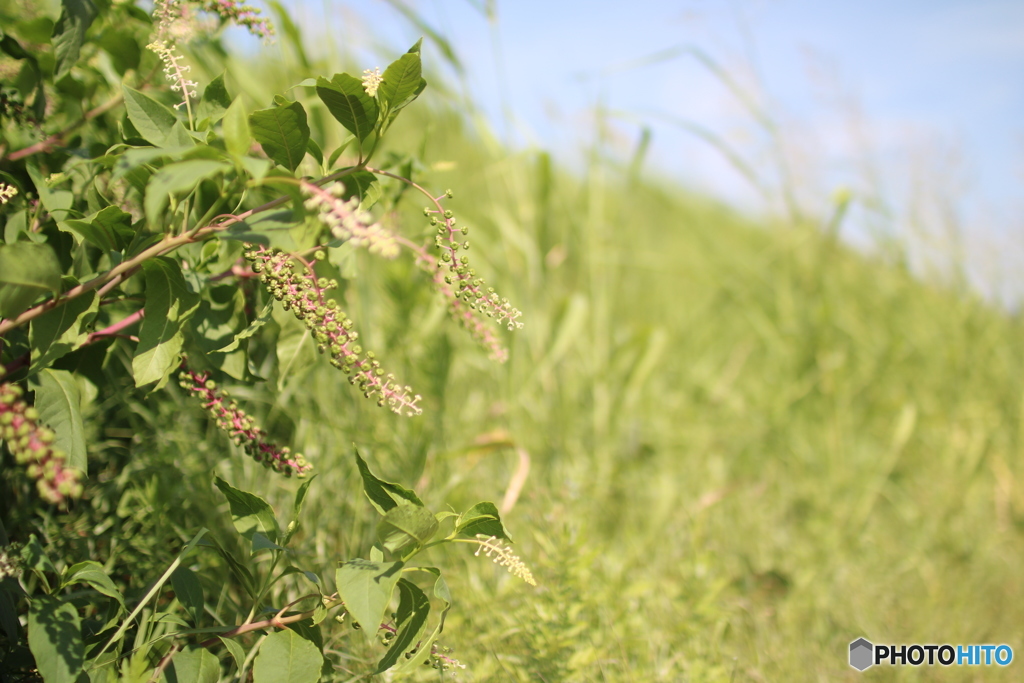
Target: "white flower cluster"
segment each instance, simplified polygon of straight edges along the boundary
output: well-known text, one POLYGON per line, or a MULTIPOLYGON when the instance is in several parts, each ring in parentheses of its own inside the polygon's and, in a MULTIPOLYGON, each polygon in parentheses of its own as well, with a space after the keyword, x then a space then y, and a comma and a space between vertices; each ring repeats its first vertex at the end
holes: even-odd
POLYGON ((356 195, 347 201, 341 199, 345 191, 344 184, 337 182, 325 188, 303 182, 302 189, 309 197, 305 203, 306 208, 312 211, 319 211, 319 219, 328 227, 336 238, 349 240, 356 246, 365 246, 370 252, 389 259, 395 258, 399 252, 399 245, 395 236, 378 222, 372 222, 372 216, 366 211, 359 208, 359 199, 356 195))
POLYGON ((165 76, 171 83, 171 90, 175 92, 182 92, 183 101, 175 105, 176 109, 188 104, 188 97, 198 98, 198 83, 186 78, 185 74, 191 70, 190 66, 180 64, 179 60, 183 59, 182 55, 176 54, 171 45, 161 40, 157 40, 147 45, 147 48, 157 54, 163 63, 165 76))
POLYGON ((16 195, 19 193, 15 186, 2 183, 0 183, 0 204, 5 204, 16 195))
POLYGON ((383 78, 378 67, 372 70, 368 69, 364 70, 363 74, 362 84, 367 94, 371 97, 375 97, 376 94, 380 85, 383 81, 383 78))
POLYGON ((494 562, 500 566, 507 568, 509 572, 533 586, 538 585, 529 569, 521 559, 513 553, 511 549, 503 545, 501 540, 496 537, 477 534, 476 541, 480 546, 473 555, 480 556, 481 552, 487 557, 492 558, 494 562))

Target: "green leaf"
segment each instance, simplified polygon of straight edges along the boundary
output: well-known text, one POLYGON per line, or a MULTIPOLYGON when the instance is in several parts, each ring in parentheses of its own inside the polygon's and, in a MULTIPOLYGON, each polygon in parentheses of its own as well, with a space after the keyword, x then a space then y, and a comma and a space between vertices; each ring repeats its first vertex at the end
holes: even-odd
POLYGON ((92 587, 100 593, 116 600, 119 604, 122 610, 126 609, 123 597, 106 572, 100 564, 94 561, 82 561, 66 569, 61 584, 61 588, 77 583, 84 583, 92 587))
POLYGON ((317 142, 312 138, 307 139, 307 151, 313 158, 317 160, 318 164, 323 165, 323 152, 317 142))
POLYGON ((315 645, 291 629, 270 634, 263 643, 253 665, 253 683, 314 683, 320 679, 323 657, 315 645))
POLYGON ((45 683, 76 683, 84 661, 84 650, 79 617, 74 606, 49 596, 34 596, 31 601, 28 620, 28 638, 30 650, 34 656, 39 673, 45 683))
POLYGON ((130 243, 135 233, 132 224, 131 215, 114 206, 109 206, 84 219, 66 220, 57 224, 61 230, 72 232, 93 246, 97 247, 105 252, 114 251, 119 252, 124 250, 130 243))
POLYGON ((272 508, 265 500, 254 494, 234 488, 221 478, 216 476, 215 483, 229 502, 233 523, 238 533, 251 542, 255 533, 259 532, 266 538, 274 542, 279 538, 279 527, 272 508))
POLYGON ((222 131, 226 149, 230 153, 238 157, 245 157, 249 152, 252 136, 249 125, 248 115, 241 96, 238 96, 230 105, 224 114, 222 124, 222 131))
POLYGON ((164 166, 152 177, 147 186, 144 206, 147 220, 151 227, 155 228, 161 224, 161 216, 164 212, 170 196, 190 192, 203 180, 232 169, 231 165, 224 162, 209 160, 190 160, 164 166))
POLYGON ((59 293, 61 285, 61 267, 56 255, 50 245, 25 242, 17 242, 13 244, 0 245, 0 317, 7 318, 15 317, 24 311, 41 295, 46 292, 59 293))
POLYGON ((245 650, 232 638, 218 637, 220 641, 224 644, 226 648, 231 655, 235 662, 236 668, 240 671, 246 658, 245 650))
POLYGON ((330 81, 322 77, 317 79, 317 94, 334 117, 361 142, 374 130, 378 119, 379 109, 376 101, 367 94, 360 80, 348 74, 340 73, 334 75, 330 81))
POLYGON ((284 550, 287 549, 271 541, 260 532, 254 532, 252 536, 252 547, 251 551, 253 554, 260 550, 270 549, 275 550, 284 550))
POLYGON ((177 367, 180 361, 179 355, 183 341, 182 327, 200 304, 200 297, 188 287, 177 262, 164 256, 146 260, 143 264, 146 286, 145 312, 139 336, 140 340, 132 361, 132 365, 136 386, 140 387, 155 382, 161 387, 171 372, 177 367))
MULTIPOLYGON (((34 373, 43 368, 50 366, 53 362, 86 343, 89 338, 92 324, 99 310, 99 301, 94 291, 90 291, 63 304, 45 313, 31 322, 29 334, 31 357, 30 373, 34 373)), ((74 278, 68 278, 72 283, 74 278)))
POLYGON ((67 454, 67 465, 85 472, 87 469, 85 426, 81 416, 81 401, 78 386, 72 373, 64 370, 45 369, 32 377, 32 384, 35 395, 35 407, 39 414, 40 422, 48 426, 55 432, 56 436, 53 446, 67 454))
POLYGON ((205 648, 196 646, 174 654, 168 670, 169 675, 164 679, 178 683, 216 683, 220 679, 221 671, 219 659, 205 648))
POLYGON ((158 147, 194 146, 195 142, 178 120, 174 112, 163 104, 132 88, 122 84, 126 110, 131 123, 145 140, 158 147))
POLYGON ((422 663, 429 657, 432 645, 443 630, 446 617, 451 607, 452 602, 449 589, 441 574, 440 570, 434 567, 420 567, 436 576, 433 593, 435 597, 441 600, 444 604, 439 621, 429 636, 421 639, 417 651, 413 657, 400 662, 394 673, 404 673, 422 668, 422 663))
POLYGON ((224 116, 226 111, 232 105, 232 100, 228 93, 225 82, 223 73, 210 81, 203 93, 202 98, 197 107, 196 114, 198 120, 209 119, 214 122, 218 121, 224 116))
POLYGON ((296 101, 289 104, 257 111, 250 115, 249 122, 253 136, 262 146, 267 155, 276 162, 292 171, 296 169, 306 152, 307 141, 310 135, 306 114, 301 104, 296 101))
POLYGON ((383 79, 378 92, 378 96, 393 112, 404 105, 421 90, 422 70, 420 54, 416 53, 406 53, 388 67, 383 74, 383 79))
POLYGON ((371 208, 381 197, 383 193, 378 178, 372 173, 368 171, 358 171, 347 176, 342 180, 345 188, 344 200, 356 196, 360 198, 360 207, 365 210, 371 208))
POLYGON ((401 573, 403 562, 373 562, 363 559, 356 559, 344 563, 336 569, 336 580, 337 590, 348 611, 356 622, 360 624, 365 635, 371 643, 375 638, 401 573))
POLYGON ((97 10, 91 0, 62 0, 62 12, 54 28, 51 40, 56 58, 55 63, 54 82, 58 81, 68 74, 79 58, 80 51, 87 30, 97 15, 97 10))
POLYGON ((363 481, 364 493, 379 513, 383 514, 400 504, 411 504, 421 507, 424 505, 414 492, 399 485, 381 480, 371 473, 366 463, 356 449, 355 455, 360 473, 363 481))
POLYGON ((512 540, 501 521, 499 512, 494 504, 490 502, 480 502, 459 516, 456 522, 456 532, 461 535, 469 537, 474 537, 479 534, 500 538, 511 542, 512 540))
MULTIPOLYGON (((257 331, 272 319, 273 304, 275 300, 271 298, 253 321, 243 330, 234 336, 233 340, 225 346, 215 350, 220 353, 226 353, 231 352, 240 347, 240 342, 255 335, 257 331)), ((310 478, 305 485, 308 485, 310 478)))
POLYGON ((296 531, 301 527, 300 516, 304 501, 310 485, 317 475, 313 475, 302 484, 297 491, 293 505, 293 512, 292 519, 288 526, 284 537, 282 543, 286 545, 296 531))
POLYGON ((389 648, 388 652, 379 662, 375 674, 379 674, 395 665, 401 656, 419 643, 430 611, 430 603, 429 599, 418 586, 405 579, 401 579, 398 584, 400 600, 396 618, 397 632, 389 648))
POLYGON ((384 548, 404 558, 412 551, 423 546, 433 537, 439 526, 437 519, 427 508, 413 505, 398 505, 387 512, 377 525, 377 536, 384 548))
POLYGON ((201 584, 193 571, 186 567, 178 567, 171 575, 171 581, 174 592, 178 600, 186 609, 192 618, 194 625, 198 627, 204 611, 205 603, 204 592, 201 584))

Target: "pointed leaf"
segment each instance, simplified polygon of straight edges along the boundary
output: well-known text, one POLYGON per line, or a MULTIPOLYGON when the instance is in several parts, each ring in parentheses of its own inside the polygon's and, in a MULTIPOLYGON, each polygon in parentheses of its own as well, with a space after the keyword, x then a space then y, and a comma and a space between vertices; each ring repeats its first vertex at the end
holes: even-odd
POLYGON ((416 53, 406 53, 388 67, 383 75, 383 79, 378 92, 378 97, 393 111, 405 104, 410 97, 414 96, 420 86, 422 68, 420 55, 416 53))
MULTIPOLYGON (((53 362, 87 342, 91 333, 92 324, 99 310, 99 301, 94 292, 90 291, 45 313, 31 322, 29 335, 31 354, 30 373, 34 373, 43 368, 50 366, 53 362)), ((72 286, 77 285, 73 278, 68 278, 72 286)))
POLYGON ((195 142, 178 120, 174 112, 163 104, 132 88, 122 85, 126 109, 130 122, 145 140, 158 147, 194 146, 195 142))
POLYGON ((253 136, 262 146, 267 155, 276 162, 292 171, 296 169, 305 154, 310 132, 305 111, 300 103, 292 102, 287 105, 256 111, 248 119, 253 136))
POLYGON ((431 539, 439 527, 439 523, 433 514, 424 507, 412 505, 398 505, 387 512, 379 522, 377 528, 377 536, 384 548, 404 558, 410 551, 423 546, 431 539))
POLYGON ((241 96, 238 96, 230 105, 224 114, 222 124, 222 131, 226 149, 231 154, 240 157, 244 157, 249 153, 252 137, 249 125, 248 115, 241 96))
POLYGON ((121 251, 126 248, 134 236, 135 231, 132 227, 131 215, 114 206, 109 206, 84 219, 69 220, 58 223, 58 227, 62 230, 72 232, 92 245, 106 252, 113 251, 121 251))
POLYGON ((120 605, 122 609, 126 609, 122 595, 101 565, 94 561, 83 561, 65 569, 62 587, 78 583, 84 583, 92 587, 100 593, 116 600, 120 605))
POLYGON ((218 658, 205 648, 195 646, 195 647, 179 652, 172 659, 168 672, 174 672, 164 680, 178 683, 216 683, 220 678, 221 670, 218 658))
POLYGON ((361 142, 373 131, 378 119, 378 106, 376 101, 367 94, 360 80, 348 74, 340 73, 334 75, 330 81, 323 77, 317 78, 317 94, 337 120, 361 142))
POLYGON ((7 318, 15 317, 24 311, 41 295, 47 292, 59 293, 61 285, 61 267, 56 255, 50 245, 25 242, 17 242, 13 244, 4 245, 0 244, 0 317, 7 318))
POLYGON ((225 84, 224 73, 209 82, 204 91, 201 100, 197 107, 196 115, 198 120, 209 119, 215 122, 221 119, 232 103, 225 84))
POLYGON ((155 228, 161 224, 161 215, 166 209, 170 195, 190 192, 203 180, 232 169, 231 165, 223 162, 211 160, 189 160, 164 166, 151 178, 147 186, 144 206, 147 220, 151 227, 155 228))
POLYGON ((186 567, 178 567, 171 576, 171 582, 176 597, 189 613, 192 618, 194 625, 198 626, 204 612, 205 604, 204 592, 201 584, 193 571, 186 567))
POLYGON ((187 285, 177 262, 164 256, 147 260, 143 263, 146 285, 145 314, 139 335, 140 340, 132 361, 133 372, 136 384, 140 387, 156 381, 160 387, 180 362, 180 352, 183 341, 182 327, 198 307, 201 298, 187 285))
POLYGON ((51 41, 56 59, 55 63, 54 82, 58 81, 68 74, 79 58, 81 47, 84 41, 87 30, 95 18, 97 13, 96 7, 91 0, 62 0, 62 12, 53 30, 51 41))
POLYGON ((336 580, 337 590, 348 611, 356 622, 360 624, 364 633, 371 642, 374 640, 401 574, 402 562, 387 563, 356 559, 342 564, 336 571, 336 580))
POLYGON ((45 683, 76 683, 84 660, 84 646, 82 638, 79 616, 74 606, 49 596, 37 595, 32 598, 28 618, 28 639, 30 650, 34 656, 39 673, 45 683))
POLYGON ((279 536, 279 527, 272 508, 265 500, 254 494, 234 488, 221 478, 216 476, 215 483, 227 499, 230 506, 233 523, 239 534, 252 542, 255 533, 259 532, 267 539, 276 542, 279 536))
POLYGON ((53 446, 67 454, 67 464, 83 472, 87 470, 86 443, 84 424, 81 414, 81 401, 78 385, 72 373, 64 370, 44 369, 32 378, 32 386, 35 393, 35 406, 41 422, 49 427, 57 434, 53 446))
POLYGON ((388 653, 381 659, 375 672, 379 674, 395 665, 403 655, 419 643, 430 611, 430 603, 429 599, 418 586, 405 579, 401 579, 398 584, 400 599, 396 620, 397 633, 390 645, 388 653))
POLYGON ((459 516, 456 522, 456 532, 467 537, 474 537, 479 534, 500 538, 511 542, 512 540, 500 519, 500 515, 495 505, 489 502, 482 502, 475 505, 467 511, 459 516))
POLYGON ((320 679, 323 657, 316 645, 289 629, 270 634, 262 644, 253 666, 253 683, 315 683, 320 679))
POLYGON ((356 449, 355 454, 357 461, 357 465, 363 480, 364 492, 374 507, 382 514, 401 504, 411 504, 422 507, 423 503, 414 492, 399 485, 381 480, 371 473, 366 463, 356 449))

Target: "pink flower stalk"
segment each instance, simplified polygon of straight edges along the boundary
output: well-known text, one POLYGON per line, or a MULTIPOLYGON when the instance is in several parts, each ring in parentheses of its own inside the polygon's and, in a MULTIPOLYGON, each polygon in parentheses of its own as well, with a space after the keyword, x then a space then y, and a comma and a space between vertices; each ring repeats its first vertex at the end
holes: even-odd
MULTIPOLYGON (((319 353, 330 353, 331 365, 344 371, 349 377, 349 383, 358 386, 366 398, 376 398, 378 406, 386 406, 398 414, 419 415, 423 410, 417 405, 422 396, 412 394, 411 387, 398 385, 393 374, 386 374, 372 352, 364 352, 358 341, 359 334, 353 329, 354 324, 334 300, 326 297, 328 291, 337 287, 337 283, 326 278, 317 278, 311 264, 302 261, 304 272, 296 273, 292 256, 257 245, 249 245, 245 255, 270 293, 307 326, 316 342, 319 353)), ((324 251, 317 251, 316 258, 325 258, 324 251)))
POLYGON ((300 453, 292 453, 288 447, 280 447, 269 441, 265 432, 255 424, 255 420, 244 412, 225 390, 219 388, 213 380, 209 379, 209 373, 198 373, 183 364, 179 376, 180 386, 201 400, 204 408, 214 419, 217 427, 228 433, 235 444, 242 447, 255 460, 263 465, 287 476, 295 475, 301 479, 314 467, 300 453))
MULTIPOLYGON (((66 467, 66 453, 52 446, 56 434, 51 429, 38 424, 39 415, 36 409, 27 405, 22 399, 23 389, 14 383, 2 383, 0 387, 0 435, 18 464, 25 466, 29 476, 36 480, 38 492, 43 499, 54 504, 64 503, 67 498, 77 498, 83 494, 80 471, 66 467)), ((6 369, 0 366, 0 379, 6 374, 6 369)))
POLYGON ((241 3, 236 0, 207 0, 201 5, 205 11, 217 15, 225 22, 231 21, 246 28, 251 34, 267 40, 274 34, 274 28, 268 19, 260 16, 261 12, 258 8, 241 3))

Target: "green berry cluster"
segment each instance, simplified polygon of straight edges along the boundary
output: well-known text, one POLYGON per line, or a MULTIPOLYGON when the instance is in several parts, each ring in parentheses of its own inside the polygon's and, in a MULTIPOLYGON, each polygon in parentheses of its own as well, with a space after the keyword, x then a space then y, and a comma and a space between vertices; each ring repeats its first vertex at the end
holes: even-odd
POLYGON ((235 444, 243 448, 247 454, 262 465, 286 476, 296 476, 302 479, 313 467, 301 453, 292 453, 288 447, 280 447, 269 441, 265 432, 257 426, 254 419, 243 411, 234 400, 209 377, 209 373, 198 373, 183 365, 179 377, 180 386, 202 401, 204 409, 213 417, 218 428, 228 433, 235 444))
MULTIPOLYGON (((501 324, 505 324, 509 331, 522 328, 524 324, 518 320, 522 313, 512 306, 507 298, 499 297, 493 287, 487 287, 485 282, 469 264, 469 259, 465 252, 469 250, 469 240, 460 240, 468 235, 468 227, 456 227, 456 219, 452 211, 443 208, 438 201, 435 209, 425 208, 424 213, 430 220, 430 225, 435 231, 435 246, 440 252, 440 257, 436 263, 438 275, 435 279, 449 299, 450 313, 475 339, 491 351, 491 356, 500 361, 507 360, 507 352, 486 323, 486 319, 492 319, 501 324)), ((450 190, 442 198, 450 198, 452 194, 450 190)))
MULTIPOLYGON (((28 406, 22 398, 24 391, 19 385, 4 382, 0 387, 0 436, 17 463, 25 467, 28 475, 36 481, 38 492, 43 499, 54 504, 64 503, 67 498, 76 498, 82 495, 83 487, 80 481, 81 471, 66 467, 66 454, 52 445, 56 437, 52 430, 38 423, 39 413, 34 407, 28 406)), ((0 380, 6 373, 6 369, 0 366, 0 380)))
MULTIPOLYGON (((318 352, 330 354, 330 364, 348 374, 350 383, 357 386, 366 398, 375 398, 379 406, 386 406, 398 414, 413 415, 423 412, 417 403, 422 399, 419 395, 413 395, 411 387, 398 385, 394 376, 385 372, 372 352, 364 352, 358 342, 359 334, 353 329, 354 325, 334 299, 327 298, 326 293, 338 286, 336 281, 317 277, 310 263, 302 262, 302 270, 297 273, 295 260, 290 255, 258 245, 248 245, 244 255, 273 297, 307 326, 317 344, 318 352)), ((326 258, 323 251, 317 251, 316 259, 326 258)))

